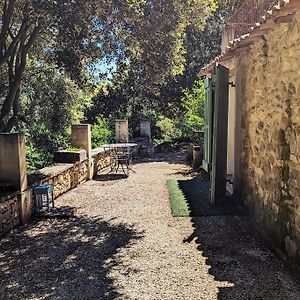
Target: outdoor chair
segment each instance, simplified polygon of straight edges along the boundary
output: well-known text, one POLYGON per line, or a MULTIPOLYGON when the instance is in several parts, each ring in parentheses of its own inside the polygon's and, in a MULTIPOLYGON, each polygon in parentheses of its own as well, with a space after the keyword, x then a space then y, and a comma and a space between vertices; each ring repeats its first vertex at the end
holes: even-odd
POLYGON ((131 169, 132 161, 132 152, 130 147, 126 147, 122 148, 118 148, 116 152, 116 174, 120 168, 121 168, 123 172, 127 177, 129 174, 129 170, 133 170, 131 169))
POLYGON ((132 147, 130 147, 126 141, 118 140, 117 142, 116 138, 111 138, 109 141, 109 145, 111 160, 110 169, 109 173, 118 173, 120 169, 127 177, 129 174, 129 170, 133 171, 131 167, 132 163, 132 147))

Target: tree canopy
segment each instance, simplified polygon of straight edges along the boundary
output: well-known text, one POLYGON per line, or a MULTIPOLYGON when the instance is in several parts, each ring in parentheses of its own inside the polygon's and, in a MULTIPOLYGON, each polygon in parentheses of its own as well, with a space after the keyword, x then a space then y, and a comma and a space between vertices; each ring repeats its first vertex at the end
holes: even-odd
POLYGON ((63 0, 0 0, 0 132, 9 132, 13 130, 24 131, 30 146, 29 152, 37 159, 35 147, 41 147, 48 152, 66 144, 68 133, 67 129, 72 122, 88 121, 97 123, 97 140, 103 140, 100 133, 114 117, 129 117, 135 121, 146 116, 155 118, 164 124, 163 117, 178 118, 183 111, 192 124, 196 123, 194 113, 201 114, 201 100, 194 98, 202 93, 195 93, 195 86, 200 87, 201 83, 194 85, 198 70, 219 51, 220 29, 225 20, 241 0, 63 0), (187 99, 193 99, 190 107, 187 99))

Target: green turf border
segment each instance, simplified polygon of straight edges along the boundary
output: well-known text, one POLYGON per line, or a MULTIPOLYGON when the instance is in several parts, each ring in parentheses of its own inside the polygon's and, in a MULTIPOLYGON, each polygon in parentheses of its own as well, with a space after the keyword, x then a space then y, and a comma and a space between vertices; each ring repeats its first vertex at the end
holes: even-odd
POLYGON ((167 180, 167 184, 169 195, 169 197, 171 212, 174 217, 185 217, 190 216, 190 211, 185 197, 183 193, 179 187, 177 180, 173 179, 169 179, 167 180))

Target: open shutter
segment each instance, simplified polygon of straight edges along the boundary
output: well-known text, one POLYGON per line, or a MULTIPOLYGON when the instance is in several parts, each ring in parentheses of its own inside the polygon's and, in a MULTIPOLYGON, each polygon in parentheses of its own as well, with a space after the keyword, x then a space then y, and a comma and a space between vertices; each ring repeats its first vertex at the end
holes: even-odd
POLYGON ((226 194, 227 157, 228 124, 228 108, 229 86, 229 70, 221 65, 216 66, 216 76, 214 100, 213 137, 212 159, 211 182, 211 187, 210 196, 211 204, 220 203, 226 194))
POLYGON ((205 85, 205 89, 204 122, 204 152, 202 166, 205 171, 210 172, 211 165, 212 159, 212 127, 213 123, 212 112, 212 81, 210 78, 206 78, 204 83, 205 85))

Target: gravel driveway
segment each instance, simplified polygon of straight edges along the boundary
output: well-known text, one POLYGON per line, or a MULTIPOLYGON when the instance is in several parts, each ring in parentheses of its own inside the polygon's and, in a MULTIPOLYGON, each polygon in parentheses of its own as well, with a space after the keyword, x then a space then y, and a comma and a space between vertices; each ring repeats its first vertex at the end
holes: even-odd
POLYGON ((131 173, 128 179, 105 180, 101 177, 86 183, 59 198, 58 204, 75 208, 74 217, 67 219, 53 219, 36 222, 27 227, 19 228, 0 241, 0 299, 135 299, 139 300, 186 299, 300 299, 300 284, 289 272, 261 240, 254 230, 250 230, 246 218, 234 216, 190 218, 173 218, 170 213, 166 183, 166 178, 185 177, 179 173, 187 168, 180 162, 181 154, 172 154, 168 160, 157 156, 153 160, 137 163, 134 167, 136 173, 131 173))

